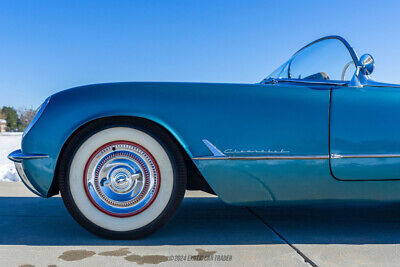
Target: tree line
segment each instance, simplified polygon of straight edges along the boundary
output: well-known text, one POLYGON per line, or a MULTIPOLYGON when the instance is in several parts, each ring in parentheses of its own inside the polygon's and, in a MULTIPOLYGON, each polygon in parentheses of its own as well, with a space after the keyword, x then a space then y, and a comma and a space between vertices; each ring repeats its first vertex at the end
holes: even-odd
POLYGON ((28 108, 23 108, 16 110, 15 108, 8 106, 3 106, 0 110, 0 119, 3 119, 7 121, 7 131, 14 132, 21 132, 25 130, 33 119, 36 113, 34 109, 28 108))

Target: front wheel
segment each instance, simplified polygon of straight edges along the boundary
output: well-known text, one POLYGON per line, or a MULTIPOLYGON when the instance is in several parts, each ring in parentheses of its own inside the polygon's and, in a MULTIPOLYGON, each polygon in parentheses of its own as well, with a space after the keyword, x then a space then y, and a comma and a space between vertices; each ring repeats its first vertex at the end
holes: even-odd
POLYGON ((77 222, 91 232, 100 236, 113 239, 135 239, 152 233, 165 224, 178 208, 183 198, 186 186, 186 171, 183 158, 178 147, 173 139, 159 127, 150 123, 135 122, 123 120, 105 120, 93 123, 84 128, 73 137, 65 149, 60 162, 59 183, 62 198, 68 210, 77 222))

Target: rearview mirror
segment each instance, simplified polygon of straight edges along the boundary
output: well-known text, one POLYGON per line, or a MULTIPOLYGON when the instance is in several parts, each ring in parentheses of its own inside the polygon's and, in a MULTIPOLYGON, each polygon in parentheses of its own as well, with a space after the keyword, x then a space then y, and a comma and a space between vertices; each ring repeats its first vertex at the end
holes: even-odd
POLYGON ((362 66, 362 71, 363 71, 365 75, 370 75, 373 71, 375 67, 375 63, 373 58, 372 55, 368 54, 365 54, 360 57, 360 62, 362 66))

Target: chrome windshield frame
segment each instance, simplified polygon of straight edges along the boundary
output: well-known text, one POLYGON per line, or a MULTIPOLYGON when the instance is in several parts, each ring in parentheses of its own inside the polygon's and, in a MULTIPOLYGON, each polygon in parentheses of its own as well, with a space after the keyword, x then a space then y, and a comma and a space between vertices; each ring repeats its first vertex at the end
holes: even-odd
MULTIPOLYGON (((295 57, 299 53, 306 48, 319 42, 329 39, 334 39, 338 40, 343 43, 349 52, 357 69, 362 67, 356 52, 344 38, 340 36, 334 35, 324 37, 320 38, 306 45, 293 54, 293 56, 283 65, 287 66, 289 64, 289 69, 291 62, 295 57)), ((268 77, 262 80, 259 84, 275 84, 279 82, 287 82, 300 83, 317 84, 326 85, 347 86, 349 83, 349 81, 338 81, 334 80, 330 81, 319 81, 299 79, 287 78, 268 78, 268 77)))
POLYGON ((286 83, 309 84, 321 85, 336 86, 344 86, 360 88, 363 87, 391 87, 400 88, 400 84, 383 83, 372 80, 370 76, 361 71, 364 67, 354 49, 350 45, 343 37, 335 35, 332 35, 320 38, 308 44, 300 49, 287 61, 281 65, 283 71, 289 63, 289 65, 296 55, 306 48, 314 44, 327 39, 336 39, 343 43, 349 52, 352 58, 356 68, 356 70, 351 80, 349 81, 341 81, 335 80, 321 81, 301 79, 287 78, 271 78, 271 74, 261 81, 259 84, 269 84, 286 83))
POLYGON ((358 56, 355 51, 350 45, 343 37, 335 35, 331 35, 329 36, 323 37, 316 40, 308 44, 300 49, 295 53, 293 55, 291 58, 292 59, 299 53, 306 48, 316 43, 329 39, 336 39, 342 42, 348 50, 356 66, 358 66, 362 67, 362 65, 359 60, 358 56))

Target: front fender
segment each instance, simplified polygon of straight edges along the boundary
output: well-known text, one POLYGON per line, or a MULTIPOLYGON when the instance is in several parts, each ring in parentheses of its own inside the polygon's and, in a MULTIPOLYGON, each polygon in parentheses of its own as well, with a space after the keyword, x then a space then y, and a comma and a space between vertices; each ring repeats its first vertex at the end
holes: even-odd
POLYGON ((144 118, 152 121, 160 125, 169 131, 183 147, 190 157, 194 156, 184 139, 177 129, 171 126, 169 122, 173 120, 173 114, 177 112, 176 108, 177 104, 170 101, 164 101, 166 91, 160 92, 153 94, 148 93, 154 90, 138 89, 143 87, 136 84, 128 83, 119 83, 117 84, 105 84, 85 86, 60 92, 52 96, 44 112, 32 127, 25 134, 22 141, 22 151, 25 153, 40 153, 47 154, 48 158, 37 160, 27 161, 23 163, 27 173, 32 173, 34 182, 40 190, 43 195, 46 195, 51 186, 55 171, 58 158, 64 144, 73 133, 82 126, 91 121, 101 118, 116 116, 126 116, 144 118), (147 107, 158 107, 152 109, 147 107))

